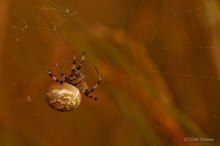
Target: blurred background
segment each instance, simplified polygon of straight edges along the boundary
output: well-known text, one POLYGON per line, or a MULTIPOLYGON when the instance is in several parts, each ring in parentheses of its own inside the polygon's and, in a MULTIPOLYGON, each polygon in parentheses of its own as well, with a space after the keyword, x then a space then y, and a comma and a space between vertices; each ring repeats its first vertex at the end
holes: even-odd
POLYGON ((21 1, 13 0, 1 0, 0 11, 0 137, 0 146, 130 146, 179 146, 183 145, 196 146, 205 145, 215 146, 220 145, 220 130, 219 126, 220 116, 220 32, 220 2, 215 0, 123 0, 25 0, 21 1), (48 75, 48 68, 52 69, 57 77, 62 69, 66 74, 71 70, 73 55, 80 59, 83 50, 87 53, 83 70, 90 88, 97 81, 97 77, 94 66, 99 69, 103 81, 101 85, 93 94, 99 98, 97 102, 84 97, 79 108, 71 112, 57 112, 49 107, 44 98, 46 89, 55 82, 48 75), (199 137, 210 138, 211 142, 195 141, 199 137))

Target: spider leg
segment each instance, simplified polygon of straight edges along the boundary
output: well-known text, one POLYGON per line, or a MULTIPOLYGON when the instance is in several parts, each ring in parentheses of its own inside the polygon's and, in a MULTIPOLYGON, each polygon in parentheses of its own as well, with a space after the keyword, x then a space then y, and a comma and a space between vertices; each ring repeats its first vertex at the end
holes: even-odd
POLYGON ((65 75, 64 74, 62 71, 60 74, 62 78, 63 83, 64 82, 68 82, 69 80, 69 78, 65 75))
POLYGON ((54 76, 51 70, 49 68, 48 73, 48 75, 55 81, 61 84, 63 83, 63 80, 59 80, 58 78, 54 76))
POLYGON ((83 64, 85 59, 85 55, 86 55, 84 51, 83 50, 81 59, 77 67, 77 70, 80 70, 83 64))
POLYGON ((88 88, 87 84, 83 79, 81 82, 75 85, 80 91, 81 93, 85 95, 85 96, 94 100, 97 100, 98 98, 92 95, 89 89, 88 88))
POLYGON ((96 73, 97 71, 98 79, 98 80, 96 84, 91 88, 90 93, 94 92, 97 87, 101 84, 101 77, 99 72, 97 68, 98 67, 95 67, 96 73))
POLYGON ((89 98, 93 98, 91 99, 95 100, 99 99, 97 97, 92 95, 91 93, 95 91, 95 90, 101 83, 101 77, 97 68, 96 66, 95 69, 97 73, 98 77, 98 81, 97 82, 91 89, 90 91, 87 86, 86 84, 85 87, 85 91, 84 89, 83 94, 89 98))
POLYGON ((89 98, 94 99, 92 100, 97 100, 99 99, 95 96, 91 95, 91 91, 90 93, 89 89, 86 89, 83 94, 89 98))
POLYGON ((76 59, 75 54, 73 58, 73 63, 71 71, 69 75, 71 78, 73 76, 76 68, 76 59))

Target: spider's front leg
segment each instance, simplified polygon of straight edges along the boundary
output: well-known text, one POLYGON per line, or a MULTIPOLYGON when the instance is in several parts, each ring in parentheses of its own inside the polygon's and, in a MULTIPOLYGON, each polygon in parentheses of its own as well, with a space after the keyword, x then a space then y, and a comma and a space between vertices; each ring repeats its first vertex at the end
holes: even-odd
POLYGON ((77 67, 77 70, 80 70, 83 64, 85 59, 85 55, 86 55, 84 51, 83 50, 81 59, 77 67))
POLYGON ((76 59, 75 54, 73 58, 73 63, 71 71, 69 75, 69 77, 73 77, 74 73, 75 73, 76 65, 76 59))
POLYGON ((69 77, 73 77, 75 74, 77 69, 78 72, 81 68, 83 64, 85 59, 85 55, 86 55, 84 51, 83 50, 81 59, 78 65, 76 67, 76 58, 74 54, 73 61, 73 65, 71 70, 71 74, 70 72, 69 77))

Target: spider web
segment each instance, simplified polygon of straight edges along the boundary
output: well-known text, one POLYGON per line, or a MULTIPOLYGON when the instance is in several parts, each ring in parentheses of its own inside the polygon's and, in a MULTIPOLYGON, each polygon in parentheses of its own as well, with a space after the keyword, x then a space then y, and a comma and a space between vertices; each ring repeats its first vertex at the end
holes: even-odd
MULTIPOLYGON (((89 14, 85 10, 81 12, 80 9, 84 9, 84 7, 93 8, 99 3, 107 7, 104 2, 97 1, 93 6, 84 1, 68 1, 64 2, 56 0, 52 2, 48 1, 40 2, 34 5, 33 2, 23 1, 25 2, 12 2, 12 7, 13 11, 10 14, 11 19, 9 23, 3 49, 0 60, 1 74, 0 79, 2 83, 1 87, 2 93, 1 97, 7 97, 4 100, 5 105, 2 105, 1 112, 6 116, 6 121, 3 125, 10 126, 16 123, 5 124, 11 118, 20 122, 27 120, 31 122, 37 119, 42 119, 46 120, 48 115, 50 119, 57 119, 56 113, 44 113, 47 107, 43 98, 39 98, 45 92, 41 89, 46 89, 49 84, 50 79, 47 75, 48 68, 52 68, 59 76, 59 71, 63 69, 66 74, 71 66, 72 57, 75 52, 79 60, 81 49, 72 51, 71 44, 65 46, 63 37, 67 38, 73 35, 60 31, 67 28, 71 24, 81 29, 76 22, 85 19, 89 22, 94 20, 95 23, 105 25, 109 27, 115 28, 116 22, 115 23, 109 21, 105 22, 105 18, 101 19, 102 15, 91 14, 92 18, 88 18, 89 14), (48 37, 48 41, 60 42, 55 44, 56 49, 47 49, 46 42, 48 37), (51 12, 62 14, 59 18, 54 17, 51 12), (31 9, 36 9, 36 6, 40 12, 31 11, 31 9), (43 105, 42 110, 36 107, 43 105), (21 7, 22 3, 26 7, 21 7), (40 23, 36 26, 36 21, 40 23), (42 36, 42 39, 36 35, 42 36), (41 46, 42 50, 38 50, 41 46), (32 86, 36 84, 36 88, 32 86), (46 25, 41 23, 46 22, 46 25), (31 38, 28 37, 33 34, 31 38), (15 98, 16 93, 18 94, 15 98)), ((202 119, 207 116, 209 121, 214 121, 219 122, 220 116, 219 110, 220 82, 219 45, 216 41, 214 35, 211 43, 204 43, 202 38, 200 42, 194 43, 191 36, 195 36, 199 38, 202 33, 195 14, 208 22, 211 27, 215 21, 215 11, 211 8, 220 6, 219 1, 213 1, 209 3, 204 2, 199 4, 195 3, 184 9, 181 9, 181 1, 174 0, 163 3, 163 9, 167 10, 163 17, 152 18, 148 17, 144 22, 146 26, 153 30, 147 36, 154 36, 154 41, 148 41, 151 43, 146 43, 146 50, 159 69, 151 68, 147 70, 153 74, 160 74, 167 79, 168 86, 175 91, 173 95, 178 97, 174 101, 167 98, 161 98, 167 103, 173 104, 179 109, 187 113, 192 113, 188 116, 197 115, 202 119), (197 95, 191 89, 197 80, 202 85, 200 90, 204 90, 210 86, 214 94, 204 96, 201 100, 197 101, 189 99, 195 96, 200 96, 203 92, 197 95), (165 43, 164 35, 161 31, 163 29, 170 31, 173 36, 169 38, 178 45, 174 46, 165 43), (190 32, 181 27, 183 24, 176 22, 184 16, 183 20, 188 21, 191 28, 190 32), (183 65, 182 70, 178 66, 173 67, 169 65, 168 58, 174 58, 177 64, 183 65), (214 109, 210 109, 203 104, 209 99, 202 99, 205 97, 209 97, 214 109), (199 71, 195 71, 193 68, 197 62, 199 71), (209 72, 209 66, 212 66, 214 71, 209 72), (190 51, 185 54, 184 50, 197 50, 190 52, 190 51), (194 105, 200 103, 203 108, 194 105), (185 39, 178 39, 180 35, 185 39), (178 86, 171 85, 175 82, 178 86), (184 85, 180 84, 185 80, 184 85), (174 50, 177 54, 172 54, 174 50), (194 59, 195 55, 199 58, 194 59)), ((137 19, 136 15, 140 1, 130 1, 124 5, 128 8, 127 12, 130 16, 131 22, 134 23, 137 19)), ((75 48, 82 48, 89 47, 76 39, 73 41, 75 48)), ((89 82, 95 82, 95 72, 91 71, 89 77, 89 82)), ((76 117, 82 118, 81 114, 86 117, 88 115, 77 110, 76 117)), ((64 112, 64 115, 58 115, 65 120, 71 120, 64 112)), ((92 65, 97 61, 92 61, 88 54, 88 60, 92 62, 88 65, 92 65)), ((103 51, 98 49, 97 53, 101 56, 103 51)), ((88 102, 90 107, 96 106, 87 101, 84 102, 88 102)), ((76 33, 81 40, 80 31, 76 33)), ((69 135, 63 135, 68 139, 70 139, 69 135)), ((93 68, 85 67, 86 71, 93 68)), ((217 131, 215 137, 220 137, 217 131)), ((213 33, 218 29, 212 29, 213 33)), ((122 27, 126 24, 119 24, 122 27)), ((162 9, 158 7, 158 12, 162 9)), ((209 137, 214 137, 211 133, 209 137)), ((220 128, 217 124, 216 129, 220 128)), ((132 116, 126 120, 132 119, 132 116)), ((169 138, 175 139, 173 136, 169 138)))

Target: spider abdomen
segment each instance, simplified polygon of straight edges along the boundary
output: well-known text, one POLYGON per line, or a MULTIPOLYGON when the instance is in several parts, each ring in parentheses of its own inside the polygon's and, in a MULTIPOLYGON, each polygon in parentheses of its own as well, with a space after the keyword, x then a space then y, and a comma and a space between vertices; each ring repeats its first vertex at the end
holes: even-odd
POLYGON ((75 109, 80 105, 81 101, 81 94, 79 90, 79 89, 72 85, 67 83, 59 84, 60 83, 56 83, 49 87, 46 93, 45 98, 49 106, 53 108, 54 110, 61 111, 65 112, 74 110, 75 109))

